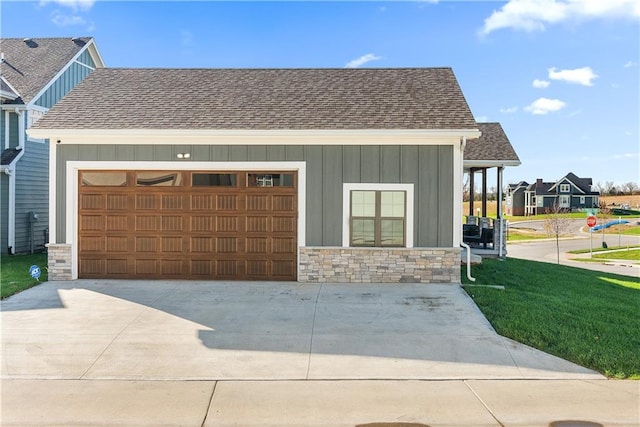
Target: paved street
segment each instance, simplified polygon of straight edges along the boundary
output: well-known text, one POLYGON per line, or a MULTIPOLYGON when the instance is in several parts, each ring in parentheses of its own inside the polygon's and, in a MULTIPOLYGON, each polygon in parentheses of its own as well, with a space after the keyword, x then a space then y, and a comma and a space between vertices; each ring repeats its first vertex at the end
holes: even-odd
MULTIPOLYGON (((560 254, 560 264, 586 269, 636 277, 640 277, 640 267, 631 267, 629 262, 625 262, 610 264, 581 262, 571 260, 575 255, 568 254, 567 251, 602 247, 603 233, 593 233, 593 236, 580 230, 585 226, 585 220, 574 220, 570 230, 575 236, 571 238, 561 238, 559 242, 560 254)), ((554 263, 558 260, 556 244, 556 239, 551 239, 510 242, 507 247, 508 257, 554 263)), ((604 239, 608 246, 640 246, 640 236, 630 236, 611 234, 605 234, 604 239)), ((517 227, 543 230, 544 226, 544 221, 527 221, 517 223, 517 227)))

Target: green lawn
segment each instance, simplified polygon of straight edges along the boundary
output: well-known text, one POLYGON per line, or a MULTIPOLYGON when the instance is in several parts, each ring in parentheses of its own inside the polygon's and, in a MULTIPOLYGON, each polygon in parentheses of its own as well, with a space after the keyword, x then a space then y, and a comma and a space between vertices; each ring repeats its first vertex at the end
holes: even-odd
MULTIPOLYGON (((481 287, 465 287, 467 291, 499 334, 600 372, 609 377, 640 379, 640 317, 637 312, 640 305, 640 279, 551 264, 517 259, 495 260, 486 258, 482 264, 471 268, 477 285, 503 285, 505 290, 481 287)), ((463 283, 469 283, 463 272, 463 283)))
POLYGON ((47 254, 34 254, 32 255, 3 255, 0 259, 0 297, 3 299, 16 293, 31 287, 47 280, 47 254), (41 276, 38 281, 34 279, 30 276, 30 267, 35 264, 41 268, 41 276))
POLYGON ((619 251, 612 252, 598 253, 593 255, 593 258, 604 259, 629 260, 640 261, 640 249, 635 249, 631 250, 619 251))

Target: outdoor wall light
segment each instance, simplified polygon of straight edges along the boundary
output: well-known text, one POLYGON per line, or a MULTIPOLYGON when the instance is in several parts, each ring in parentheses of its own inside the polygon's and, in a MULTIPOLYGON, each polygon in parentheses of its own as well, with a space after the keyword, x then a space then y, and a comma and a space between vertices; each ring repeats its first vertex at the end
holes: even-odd
POLYGON ((177 153, 177 155, 176 155, 178 159, 189 159, 190 157, 190 153, 177 153))

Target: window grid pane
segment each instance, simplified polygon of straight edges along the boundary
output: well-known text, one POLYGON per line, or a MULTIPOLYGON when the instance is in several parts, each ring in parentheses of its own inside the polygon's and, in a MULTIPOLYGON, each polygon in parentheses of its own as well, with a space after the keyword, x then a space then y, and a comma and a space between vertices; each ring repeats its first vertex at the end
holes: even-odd
POLYGON ((350 196, 351 209, 350 222, 350 245, 355 246, 388 246, 401 247, 405 246, 406 212, 406 191, 362 191, 352 190, 350 196))

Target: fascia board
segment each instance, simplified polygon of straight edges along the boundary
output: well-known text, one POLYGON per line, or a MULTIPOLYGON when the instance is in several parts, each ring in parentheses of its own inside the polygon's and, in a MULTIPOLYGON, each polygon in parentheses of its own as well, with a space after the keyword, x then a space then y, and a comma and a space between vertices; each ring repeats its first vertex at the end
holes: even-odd
POLYGON ((48 139, 64 144, 130 144, 143 145, 147 144, 186 145, 226 145, 230 144, 265 145, 457 145, 462 137, 471 135, 475 137, 480 133, 469 129, 459 130, 373 130, 369 129, 357 130, 227 130, 205 129, 45 129, 37 128, 28 130, 28 135, 33 138, 48 139))
POLYGON ((103 59, 95 43, 93 37, 88 44, 89 46, 87 47, 95 63, 95 68, 104 68, 105 66, 103 59))
POLYGON ((463 164, 465 168, 478 167, 504 167, 508 166, 513 167, 521 165, 521 162, 518 160, 464 160, 463 164))

